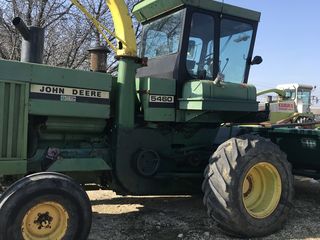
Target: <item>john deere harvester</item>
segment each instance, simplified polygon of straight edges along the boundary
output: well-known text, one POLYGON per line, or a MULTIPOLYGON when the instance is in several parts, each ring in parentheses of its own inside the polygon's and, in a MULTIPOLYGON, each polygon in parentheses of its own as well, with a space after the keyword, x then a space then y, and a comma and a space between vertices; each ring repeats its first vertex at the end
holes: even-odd
MULTIPOLYGON (((119 64, 117 78, 105 73, 65 69, 37 64, 0 60, 0 164, 1 184, 5 190, 0 197, 0 240, 35 239, 87 239, 91 224, 91 207, 89 199, 83 189, 90 186, 111 189, 121 194, 151 194, 194 193, 202 189, 204 193, 204 202, 210 217, 214 218, 222 229, 231 234, 244 237, 255 237, 270 234, 283 226, 292 205, 293 191, 293 170, 302 175, 319 177, 320 163, 314 158, 320 154, 320 131, 285 128, 242 127, 235 124, 263 122, 267 120, 268 112, 258 112, 256 88, 247 83, 250 67, 261 62, 261 57, 252 57, 254 44, 260 13, 210 0, 143 0, 133 8, 133 14, 143 26, 139 55, 137 55, 136 40, 126 5, 122 0, 107 0, 115 25, 116 46, 110 46, 116 51, 119 64)), ((72 1, 89 17, 102 33, 105 29, 78 1, 72 1)), ((18 26, 20 21, 13 21, 18 26)))

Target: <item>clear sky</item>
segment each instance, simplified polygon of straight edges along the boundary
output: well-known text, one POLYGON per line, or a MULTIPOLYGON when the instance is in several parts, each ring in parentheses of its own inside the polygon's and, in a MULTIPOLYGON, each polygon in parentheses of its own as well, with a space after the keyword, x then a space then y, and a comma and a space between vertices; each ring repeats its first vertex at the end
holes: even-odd
POLYGON ((253 84, 260 90, 274 87, 278 84, 289 83, 303 83, 313 85, 318 87, 312 94, 320 98, 320 0, 306 0, 304 1, 290 0, 225 0, 223 2, 259 11, 262 13, 256 41, 254 55, 259 55, 263 57, 263 64, 252 66, 250 75, 249 82, 253 84))

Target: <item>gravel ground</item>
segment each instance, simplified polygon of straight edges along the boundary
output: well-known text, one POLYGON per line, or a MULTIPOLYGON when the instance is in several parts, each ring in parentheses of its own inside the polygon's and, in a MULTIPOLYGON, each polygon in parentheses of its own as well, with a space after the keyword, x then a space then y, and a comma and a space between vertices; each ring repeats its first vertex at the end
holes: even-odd
MULTIPOLYGON (((146 197, 130 196, 123 197, 118 195, 111 191, 101 191, 96 191, 88 192, 93 206, 93 221, 91 233, 89 237, 90 240, 124 240, 128 239, 143 240, 161 240, 172 239, 195 240, 207 240, 232 239, 219 231, 215 222, 207 217, 205 209, 202 203, 202 196, 150 196, 146 197)), ((283 230, 279 232, 262 239, 270 240, 277 239, 320 239, 320 183, 314 180, 303 178, 298 178, 295 184, 295 196, 294 207, 291 212, 289 219, 283 230)))

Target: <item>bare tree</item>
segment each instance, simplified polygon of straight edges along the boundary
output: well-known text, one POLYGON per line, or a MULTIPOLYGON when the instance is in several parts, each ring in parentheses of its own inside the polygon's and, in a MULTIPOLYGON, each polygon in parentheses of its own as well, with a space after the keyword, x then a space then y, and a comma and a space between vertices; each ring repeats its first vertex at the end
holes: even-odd
MULTIPOLYGON (((88 54, 87 50, 91 47, 98 45, 106 45, 105 41, 100 35, 93 25, 71 2, 62 0, 0 0, 0 58, 16 60, 19 60, 21 48, 21 38, 13 26, 11 22, 14 17, 18 16, 25 20, 27 24, 46 28, 45 34, 44 63, 46 64, 71 68, 77 68, 88 69, 88 54)), ((81 2, 95 18, 111 30, 114 28, 110 13, 105 3, 105 0, 82 0, 81 2)), ((114 52, 108 57, 108 72, 115 72, 118 67, 114 58, 114 52)), ((127 0, 129 11, 139 0, 127 0)), ((134 25, 136 29, 137 36, 139 36, 141 31, 138 23, 134 20, 134 25)), ((115 41, 114 37, 110 36, 110 41, 115 41)))

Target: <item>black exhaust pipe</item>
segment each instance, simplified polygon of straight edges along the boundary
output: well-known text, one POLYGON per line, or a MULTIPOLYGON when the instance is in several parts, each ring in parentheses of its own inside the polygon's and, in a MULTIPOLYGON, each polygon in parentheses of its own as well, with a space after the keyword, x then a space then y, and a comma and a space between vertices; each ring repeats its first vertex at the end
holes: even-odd
POLYGON ((21 59, 22 62, 42 63, 43 61, 44 38, 44 29, 40 27, 30 26, 29 28, 20 17, 17 17, 12 20, 13 24, 22 36, 21 59))

